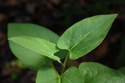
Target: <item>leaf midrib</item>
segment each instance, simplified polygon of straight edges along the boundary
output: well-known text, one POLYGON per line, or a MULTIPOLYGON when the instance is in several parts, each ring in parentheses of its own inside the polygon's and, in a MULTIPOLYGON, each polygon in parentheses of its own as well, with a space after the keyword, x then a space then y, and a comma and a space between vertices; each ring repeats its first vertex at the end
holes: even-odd
MULTIPOLYGON (((24 45, 18 43, 11 40, 10 39, 12 38, 9 38, 9 40, 23 47, 32 51, 36 53, 42 54, 44 56, 42 53, 38 52, 35 51, 29 48, 24 46, 24 45)), ((41 50, 41 51, 46 52, 48 54, 53 56, 55 54, 52 54, 42 49, 41 50)))
POLYGON ((63 77, 68 80, 69 81, 71 82, 69 83, 74 83, 72 81, 65 76, 63 77))
POLYGON ((109 19, 107 21, 94 29, 86 34, 79 42, 72 46, 72 49, 71 47, 70 51, 74 48, 83 40, 94 31, 101 26, 107 23, 108 21, 109 20, 111 19, 109 19))

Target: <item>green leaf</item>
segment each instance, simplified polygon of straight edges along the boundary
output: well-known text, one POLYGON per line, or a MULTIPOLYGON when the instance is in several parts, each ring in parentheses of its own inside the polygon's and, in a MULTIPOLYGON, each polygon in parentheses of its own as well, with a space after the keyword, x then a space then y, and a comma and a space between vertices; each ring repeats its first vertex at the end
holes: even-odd
POLYGON ((70 56, 69 54, 70 59, 79 59, 77 58, 81 57, 91 51, 99 45, 103 40, 107 34, 113 22, 117 15, 118 14, 113 14, 111 15, 99 15, 87 18, 77 23, 72 26, 67 30, 64 33, 59 39, 58 44, 57 42, 57 46, 61 49, 65 49, 70 51, 70 56))
POLYGON ((124 75, 117 71, 107 67, 101 64, 97 63, 87 62, 83 62, 85 63, 81 63, 78 69, 75 67, 71 67, 67 69, 61 77, 58 74, 54 69, 50 66, 41 67, 38 72, 36 79, 36 83, 125 83, 125 77, 124 75))
POLYGON ((81 75, 85 82, 86 83, 125 83, 125 76, 119 72, 115 70, 109 68, 105 66, 98 63, 86 62, 85 63, 81 63, 79 67, 79 71, 81 75))
POLYGON ((81 63, 79 67, 79 69, 78 69, 75 67, 71 67, 65 71, 61 78, 61 83, 125 83, 125 76, 119 72, 110 68, 107 67, 98 63, 86 62, 82 63, 81 63))
POLYGON ((36 81, 36 83, 60 83, 60 77, 56 71, 54 71, 54 69, 50 66, 46 66, 41 68, 40 68, 37 74, 36 81))
POLYGON ((8 25, 8 38, 12 37, 27 36, 34 37, 47 40, 51 42, 56 44, 59 38, 59 36, 53 32, 48 29, 38 25, 32 24, 30 24, 26 23, 28 24, 22 23, 11 23, 9 24, 8 25))
POLYGON ((59 51, 54 54, 54 55, 59 57, 60 59, 64 59, 68 53, 68 50, 59 50, 59 51))
MULTIPOLYGON (((39 38, 44 39, 56 44, 58 40, 59 36, 53 32, 41 26, 40 26, 33 24, 26 24, 22 23, 24 24, 18 23, 11 23, 9 24, 8 25, 8 38, 15 37, 23 36, 27 36, 39 38)), ((46 65, 50 63, 50 59, 44 56, 41 56, 41 55, 26 48, 15 43, 11 41, 9 41, 9 44, 11 49, 15 56, 19 59, 28 67, 35 70, 38 70, 41 66, 46 65)))
POLYGON ((24 37, 15 37, 9 38, 9 40, 14 42, 15 43, 24 47, 31 50, 31 51, 35 52, 39 54, 41 54, 41 56, 45 56, 55 60, 58 61, 60 61, 59 57, 53 55, 55 54, 53 53, 57 53, 55 52, 60 51, 56 48, 56 44, 55 44, 43 39, 32 37, 28 37, 24 36, 26 37, 22 36, 24 37))
POLYGON ((11 62, 8 63, 12 65, 10 66, 16 66, 23 69, 28 68, 19 60, 14 60, 11 62))
POLYGON ((84 81, 81 76, 78 69, 75 67, 71 67, 67 69, 64 73, 61 78, 61 83, 84 83, 84 81))
POLYGON ((16 64, 19 68, 26 69, 27 68, 20 60, 16 60, 16 64))

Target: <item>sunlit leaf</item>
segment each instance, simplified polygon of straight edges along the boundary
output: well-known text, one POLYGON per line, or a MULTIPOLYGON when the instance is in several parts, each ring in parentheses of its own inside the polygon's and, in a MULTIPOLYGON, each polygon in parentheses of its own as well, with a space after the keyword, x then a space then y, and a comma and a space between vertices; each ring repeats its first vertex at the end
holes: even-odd
POLYGON ((14 42, 15 43, 24 47, 30 50, 39 54, 41 54, 41 56, 45 56, 55 60, 58 61, 60 61, 59 57, 55 56, 54 57, 54 53, 58 52, 59 51, 57 47, 56 49, 56 44, 55 44, 43 39, 33 37, 29 37, 25 36, 26 37, 15 37, 9 38, 9 40, 14 42))
MULTIPOLYGON (((14 37, 25 36, 35 37, 37 38, 44 39, 56 44, 58 40, 59 36, 53 32, 41 26, 40 26, 33 24, 17 23, 12 23, 8 24, 8 38, 14 37)), ((44 56, 41 56, 41 55, 26 48, 15 43, 11 41, 9 41, 9 44, 11 49, 15 56, 19 59, 28 67, 32 69, 37 70, 42 66, 45 65, 50 64, 50 59, 44 56)))
POLYGON ((54 69, 50 66, 47 66, 40 68, 37 74, 36 81, 36 83, 60 83, 60 76, 56 73, 58 72, 54 71, 54 69))
POLYGON ((59 39, 58 44, 57 42, 57 46, 61 49, 64 49, 69 50, 70 54, 70 59, 78 59, 78 58, 83 56, 94 49, 95 48, 103 41, 107 34, 113 22, 117 15, 118 14, 114 14, 110 15, 99 15, 87 18, 82 20, 83 21, 78 22, 72 26, 67 30, 64 33, 59 39))

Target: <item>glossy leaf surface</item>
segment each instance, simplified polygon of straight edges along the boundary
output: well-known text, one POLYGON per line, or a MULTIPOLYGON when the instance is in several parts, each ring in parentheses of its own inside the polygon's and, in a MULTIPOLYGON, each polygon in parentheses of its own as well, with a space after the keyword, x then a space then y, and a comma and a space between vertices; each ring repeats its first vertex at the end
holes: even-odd
POLYGON ((56 48, 56 44, 55 44, 43 39, 33 37, 29 37, 25 36, 26 37, 15 37, 9 38, 9 40, 14 42, 15 43, 24 47, 30 50, 39 54, 41 54, 41 56, 45 56, 55 60, 58 61, 60 61, 59 57, 55 56, 54 57, 54 53, 57 53, 55 52, 60 51, 56 48))
MULTIPOLYGON (((8 24, 8 38, 14 37, 25 36, 35 37, 37 38, 44 39, 56 44, 56 43, 58 40, 59 36, 53 32, 41 26, 40 26, 33 24, 26 24, 22 23, 24 24, 18 23, 12 23, 8 24)), ((11 49, 15 56, 19 59, 28 67, 35 70, 38 70, 41 66, 46 65, 50 63, 50 59, 44 56, 42 56, 39 54, 30 50, 15 43, 11 41, 9 41, 9 44, 11 49)))
POLYGON ((57 46, 61 49, 66 49, 70 51, 70 59, 77 59, 81 57, 91 51, 99 45, 103 40, 107 34, 113 22, 117 15, 118 14, 114 14, 110 15, 99 15, 87 18, 82 20, 83 21, 78 22, 72 26, 67 30, 64 33, 59 39, 58 44, 57 42, 57 46))

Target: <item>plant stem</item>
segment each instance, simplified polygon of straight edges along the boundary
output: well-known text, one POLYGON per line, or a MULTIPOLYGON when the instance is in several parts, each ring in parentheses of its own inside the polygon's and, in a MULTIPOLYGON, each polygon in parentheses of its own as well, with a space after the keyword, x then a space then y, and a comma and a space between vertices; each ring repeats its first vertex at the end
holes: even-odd
POLYGON ((61 73, 61 77, 65 69, 66 65, 70 52, 69 51, 65 59, 63 64, 62 65, 63 67, 61 73))
POLYGON ((59 75, 59 74, 53 64, 51 62, 50 66, 51 65, 55 72, 59 75))

